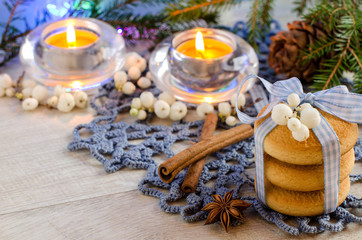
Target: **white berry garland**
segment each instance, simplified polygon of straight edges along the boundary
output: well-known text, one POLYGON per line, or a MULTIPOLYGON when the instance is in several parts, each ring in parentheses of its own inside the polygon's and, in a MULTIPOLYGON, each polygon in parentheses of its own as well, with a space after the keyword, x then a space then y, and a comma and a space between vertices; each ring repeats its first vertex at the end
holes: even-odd
MULTIPOLYGON (((174 121, 178 121, 184 118, 187 114, 188 110, 186 104, 176 100, 174 96, 167 92, 162 92, 157 98, 150 92, 145 90, 152 86, 152 75, 148 70, 144 75, 144 72, 147 68, 147 63, 145 59, 136 52, 127 53, 124 70, 116 72, 114 76, 115 87, 120 92, 127 95, 131 95, 135 92, 136 88, 145 89, 138 97, 133 98, 129 114, 140 120, 146 119, 148 114, 154 113, 158 118, 163 119, 168 118, 174 121)), ((236 93, 230 97, 230 102, 224 102, 217 105, 219 119, 229 126, 235 126, 239 120, 235 117, 236 113, 236 100, 239 107, 244 107, 246 102, 246 98, 244 94, 239 94, 237 98, 236 93)), ((205 118, 207 114, 214 112, 214 106, 209 103, 205 102, 197 106, 196 111, 198 116, 203 119, 205 118)))
POLYGON ((41 105, 47 106, 49 108, 53 108, 63 112, 67 112, 71 111, 75 107, 82 108, 86 108, 88 105, 88 94, 82 91, 72 93, 68 93, 66 89, 60 85, 55 86, 51 95, 49 94, 49 90, 45 87, 41 85, 36 84, 33 80, 25 79, 17 84, 14 84, 11 78, 8 74, 0 74, 0 97, 15 97, 22 101, 22 106, 23 110, 28 111, 32 111, 41 105))
POLYGON ((309 129, 319 126, 321 119, 320 114, 317 109, 312 107, 311 103, 306 103, 300 104, 300 99, 298 95, 293 93, 288 96, 287 100, 288 104, 282 103, 275 105, 272 110, 271 115, 272 120, 279 125, 287 125, 288 128, 292 133, 293 138, 298 141, 305 141, 310 136, 309 129))

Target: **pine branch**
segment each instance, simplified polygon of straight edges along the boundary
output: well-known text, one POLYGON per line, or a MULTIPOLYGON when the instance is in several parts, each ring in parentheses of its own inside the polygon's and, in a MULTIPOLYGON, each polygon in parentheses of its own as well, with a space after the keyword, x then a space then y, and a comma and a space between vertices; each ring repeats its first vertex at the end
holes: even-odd
POLYGON ((333 45, 338 43, 338 41, 336 40, 331 40, 330 42, 322 40, 318 41, 320 42, 317 42, 311 47, 312 51, 309 51, 303 52, 304 56, 303 57, 303 61, 309 61, 312 59, 319 58, 324 55, 327 51, 332 51, 333 48, 332 47, 333 45))
POLYGON ((311 0, 297 0, 299 1, 294 1, 294 4, 298 6, 292 10, 294 11, 292 12, 297 12, 298 15, 301 16, 306 8, 307 7, 307 3, 311 0))
POLYGON ((337 63, 330 74, 327 80, 322 89, 323 90, 327 89, 330 84, 331 80, 332 80, 336 73, 338 68, 339 68, 346 53, 349 45, 349 42, 347 46, 345 49, 342 54, 341 54, 337 63))
POLYGON ((270 14, 273 9, 273 4, 274 0, 263 0, 262 3, 261 8, 259 8, 263 11, 260 11, 261 19, 261 30, 264 34, 267 30, 269 30, 271 20, 272 20, 271 14, 270 14))
POLYGON ((255 48, 257 48, 257 45, 255 39, 257 36, 257 22, 258 4, 258 0, 255 0, 253 5, 252 7, 252 11, 250 15, 250 17, 248 21, 249 31, 248 38, 248 42, 255 48))
POLYGON ((213 1, 209 1, 203 2, 199 4, 193 6, 187 7, 183 9, 175 10, 169 14, 172 17, 188 12, 193 11, 197 9, 205 8, 205 7, 216 4, 230 1, 228 0, 211 0, 213 1))
POLYGON ((360 71, 362 71, 362 65, 360 60, 359 59, 359 58, 353 49, 349 47, 348 50, 351 52, 359 66, 360 71))
POLYGON ((243 0, 180 0, 173 3, 169 3, 165 9, 164 13, 168 16, 167 20, 171 22, 192 20, 201 18, 203 19, 207 16, 213 15, 218 16, 219 11, 224 10, 241 3, 243 0))
POLYGON ((3 44, 6 38, 9 27, 12 20, 14 16, 15 12, 21 1, 22 0, 17 0, 17 1, 14 5, 12 9, 4 30, 1 41, 1 44, 3 44))

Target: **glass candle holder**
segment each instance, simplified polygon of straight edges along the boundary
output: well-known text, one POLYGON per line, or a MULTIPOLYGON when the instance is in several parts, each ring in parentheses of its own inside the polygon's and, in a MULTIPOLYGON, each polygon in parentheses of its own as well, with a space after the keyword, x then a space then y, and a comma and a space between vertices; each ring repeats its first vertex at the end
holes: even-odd
POLYGON ((53 87, 59 84, 71 90, 86 90, 100 85, 112 79, 113 73, 123 67, 125 60, 125 44, 124 40, 111 25, 95 19, 85 18, 70 18, 67 19, 45 24, 38 27, 28 34, 20 50, 20 59, 28 75, 35 80, 47 86, 53 87), (74 28, 74 39, 67 43, 65 32, 70 25, 74 28))
MULTIPOLYGON (((198 28, 193 29, 178 33, 160 43, 152 54, 150 58, 149 66, 152 77, 157 87, 164 91, 174 94, 177 99, 187 102, 196 103, 208 102, 213 103, 230 100, 232 94, 236 92, 238 84, 246 74, 257 74, 259 64, 257 56, 255 52, 251 46, 241 38, 230 32, 218 29, 198 28), (201 32, 205 40, 210 39, 213 45, 208 49, 207 44, 205 44, 205 54, 208 50, 219 51, 224 50, 212 49, 219 47, 216 45, 226 45, 231 48, 231 52, 221 56, 212 57, 208 58, 189 56, 179 51, 182 45, 194 40, 197 32, 201 32)), ((242 86, 244 91, 248 90, 254 84, 251 80, 246 86, 242 86)))

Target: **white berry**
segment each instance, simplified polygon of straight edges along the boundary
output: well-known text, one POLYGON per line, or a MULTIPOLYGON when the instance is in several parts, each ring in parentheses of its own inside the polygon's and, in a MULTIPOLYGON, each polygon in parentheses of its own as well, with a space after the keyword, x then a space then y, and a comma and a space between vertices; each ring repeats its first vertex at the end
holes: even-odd
POLYGON ((55 86, 53 91, 53 95, 57 96, 58 97, 63 94, 66 93, 66 89, 59 84, 55 86))
POLYGON ((141 72, 145 71, 147 67, 147 63, 145 59, 142 57, 138 59, 137 60, 137 61, 135 65, 133 66, 137 66, 140 70, 141 72))
POLYGON ((131 107, 136 109, 140 109, 142 106, 141 99, 139 98, 133 98, 132 102, 131 103, 131 107))
POLYGON ((128 71, 128 75, 130 79, 135 81, 136 80, 140 78, 141 74, 141 73, 140 69, 136 66, 131 66, 133 67, 130 67, 128 71))
POLYGON ((141 120, 145 120, 147 116, 147 115, 146 111, 142 110, 139 110, 137 117, 137 119, 141 120))
POLYGON ((304 103, 300 105, 301 106, 296 107, 296 110, 300 112, 307 108, 313 108, 311 104, 309 103, 304 103))
POLYGON ((0 88, 6 88, 4 89, 12 87, 12 81, 11 77, 8 74, 4 73, 6 74, 1 74, 0 77, 0 88))
POLYGON ((75 105, 75 101, 73 95, 69 93, 64 93, 59 96, 57 107, 59 111, 64 112, 69 112, 73 109, 75 105))
POLYGON ((163 119, 168 117, 170 113, 170 105, 166 102, 162 100, 157 100, 154 105, 154 111, 157 117, 163 119))
POLYGON ((6 88, 5 91, 5 95, 8 97, 13 97, 15 94, 15 89, 11 87, 10 88, 6 88))
POLYGON ((146 91, 144 92, 140 95, 140 99, 143 107, 149 108, 153 107, 154 102, 155 100, 153 94, 150 92, 146 91))
POLYGON ((75 93, 74 94, 75 105, 79 108, 83 108, 87 107, 88 103, 88 97, 87 93, 86 93, 82 91, 79 91, 75 93))
POLYGON ((134 66, 137 62, 137 60, 141 58, 141 57, 138 53, 134 52, 131 53, 130 52, 126 59, 124 67, 126 71, 128 71, 130 67, 134 66))
POLYGON ((211 104, 207 102, 205 102, 201 103, 201 104, 197 106, 196 111, 198 116, 204 119, 204 117, 205 119, 207 114, 212 113, 214 112, 214 108, 211 104))
POLYGON ((38 85, 34 87, 32 91, 32 97, 36 99, 40 102, 45 99, 46 99, 47 95, 48 95, 48 91, 44 86, 38 85))
POLYGON ((23 97, 23 99, 30 98, 32 95, 33 88, 26 87, 28 88, 24 88, 22 91, 23 97))
POLYGON ((0 88, 0 97, 4 97, 5 95, 5 89, 4 88, 0 88))
POLYGON ((297 107, 300 103, 300 98, 296 93, 292 93, 288 96, 287 101, 289 106, 293 108, 297 107))
POLYGON ((299 121, 300 120, 294 117, 293 117, 289 119, 287 123, 287 126, 290 131, 297 131, 301 126, 301 122, 299 121))
POLYGON ((319 125, 321 120, 320 114, 318 110, 314 108, 306 108, 302 110, 301 113, 300 121, 310 129, 315 127, 319 125))
POLYGON ((33 98, 29 98, 25 99, 22 103, 22 108, 27 111, 31 111, 37 108, 39 103, 37 99, 33 98))
POLYGON ((137 82, 137 85, 141 88, 146 89, 144 88, 149 88, 151 85, 151 81, 149 79, 145 77, 141 77, 137 82))
POLYGON ((235 126, 237 121, 237 119, 233 116, 228 116, 225 121, 225 123, 229 126, 235 126))
POLYGON ((48 107, 55 108, 57 107, 58 102, 58 98, 57 96, 53 96, 47 99, 47 103, 46 103, 48 107))
POLYGON ((117 89, 121 89, 126 82, 127 82, 127 77, 128 79, 126 72, 122 71, 117 71, 114 75, 115 86, 117 89))
POLYGON ((123 87, 122 90, 123 93, 129 95, 133 94, 134 93, 136 89, 135 85, 131 82, 126 82, 123 87))
POLYGON ((138 109, 134 108, 131 108, 129 113, 130 113, 131 116, 137 116, 139 112, 138 109))
POLYGON ((187 106, 182 102, 180 102, 176 101, 176 102, 172 104, 170 111, 170 119, 174 121, 176 121, 180 120, 186 116, 187 112, 187 106))
POLYGON ((152 81, 152 76, 150 71, 148 71, 145 76, 152 81))
POLYGON ((167 92, 163 92, 159 95, 158 99, 163 100, 169 104, 170 105, 172 105, 176 100, 174 96, 167 92))
POLYGON ((223 103, 219 103, 218 108, 219 113, 223 116, 227 116, 226 117, 230 115, 232 110, 230 104, 226 102, 221 102, 223 103))
POLYGON ((272 120, 279 125, 286 125, 289 118, 292 117, 293 113, 292 109, 287 105, 285 104, 278 104, 273 107, 273 109, 271 115, 272 120))
POLYGON ((36 85, 35 81, 28 79, 26 81, 25 79, 22 83, 22 87, 25 88, 34 88, 36 85))
POLYGON ((306 140, 309 136, 309 131, 308 127, 307 127, 303 124, 301 124, 300 128, 296 131, 292 131, 292 135, 294 139, 301 142, 306 140))
MULTIPOLYGON (((241 108, 239 107, 244 107, 246 102, 246 98, 244 94, 242 93, 241 92, 238 96, 238 107, 241 108)), ((237 93, 233 94, 230 100, 232 107, 235 107, 236 97, 237 94, 235 94, 237 93)))

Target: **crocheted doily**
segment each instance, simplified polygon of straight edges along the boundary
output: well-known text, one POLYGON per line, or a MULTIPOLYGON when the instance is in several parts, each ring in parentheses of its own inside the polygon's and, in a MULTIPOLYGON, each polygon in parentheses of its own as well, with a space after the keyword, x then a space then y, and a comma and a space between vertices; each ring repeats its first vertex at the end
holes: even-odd
MULTIPOLYGON (((159 204, 162 210, 169 213, 179 213, 185 221, 192 222, 206 219, 207 213, 200 209, 212 201, 211 195, 218 194, 222 195, 234 188, 234 198, 239 198, 250 202, 256 211, 268 222, 293 235, 297 235, 303 232, 310 233, 318 233, 326 230, 334 232, 341 231, 349 222, 362 223, 362 217, 358 217, 351 213, 349 209, 362 207, 362 200, 350 194, 343 203, 335 212, 315 217, 293 217, 284 215, 267 208, 252 194, 248 196, 243 196, 242 186, 254 188, 254 179, 251 175, 255 167, 253 160, 254 139, 250 138, 223 149, 213 154, 213 160, 206 163, 195 193, 186 194, 181 191, 181 187, 186 171, 181 172, 169 185, 160 180, 157 170, 158 166, 153 157, 164 154, 168 159, 175 154, 170 147, 175 143, 182 141, 191 141, 196 142, 201 132, 203 121, 188 122, 184 121, 175 122, 170 126, 150 124, 150 118, 143 121, 136 121, 132 124, 116 121, 118 115, 129 111, 131 99, 141 94, 139 89, 131 96, 126 96, 116 90, 113 81, 100 88, 99 93, 92 101, 91 105, 97 112, 99 116, 89 123, 78 125, 73 131, 74 140, 68 145, 68 149, 72 151, 83 149, 88 149, 94 158, 103 164, 106 172, 112 173, 126 167, 136 169, 146 169, 147 173, 144 179, 139 183, 138 188, 143 194, 159 198, 159 204), (186 199, 186 206, 175 206, 170 204, 181 199, 186 199), (80 137, 80 130, 86 130, 91 134, 87 137, 80 137), (168 190, 170 193, 165 193, 159 188, 168 190), (134 140, 139 140, 139 144, 134 144, 134 140), (103 100, 101 105, 99 100, 103 100)), ((260 77, 276 80, 273 70, 268 67, 266 59, 268 52, 269 37, 265 42, 260 42, 260 77)), ((362 162, 362 141, 360 138, 355 147, 356 161, 362 162)), ((232 30, 243 37, 245 24, 238 22, 232 30)), ((351 182, 361 181, 362 174, 350 176, 351 182)), ((161 92, 153 86, 149 91, 153 92, 156 96, 161 92)), ((252 108, 247 109, 249 115, 256 115, 256 110, 252 108)), ((227 128, 224 124, 218 122, 218 128, 227 128)), ((268 35, 272 35, 278 30, 278 26, 268 35)), ((233 224, 240 224, 236 220, 233 224)))

